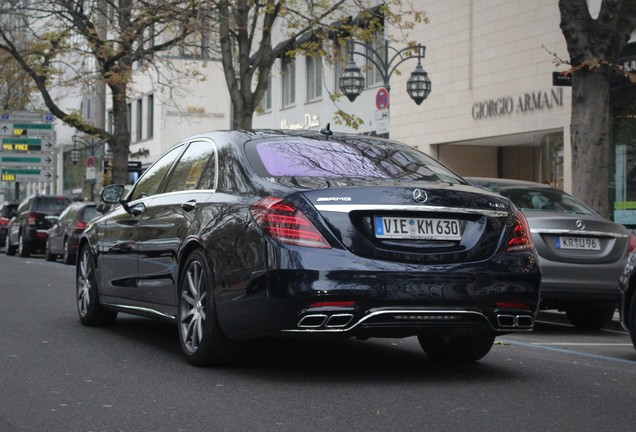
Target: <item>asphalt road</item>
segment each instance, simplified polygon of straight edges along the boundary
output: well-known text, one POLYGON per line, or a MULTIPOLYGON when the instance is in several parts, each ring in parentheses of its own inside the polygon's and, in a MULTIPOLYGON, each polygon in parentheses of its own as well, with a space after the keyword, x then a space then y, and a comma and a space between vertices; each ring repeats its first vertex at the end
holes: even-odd
POLYGON ((86 328, 79 323, 74 303, 74 268, 35 257, 27 259, 0 255, 0 432, 27 431, 115 431, 510 431, 632 431, 636 429, 636 353, 625 331, 582 332, 563 324, 543 321, 532 334, 500 336, 491 353, 478 363, 467 365, 441 365, 430 362, 413 339, 327 342, 300 340, 267 340, 254 345, 242 364, 224 368, 198 368, 188 365, 181 356, 175 327, 154 321, 121 315, 111 328, 86 328))

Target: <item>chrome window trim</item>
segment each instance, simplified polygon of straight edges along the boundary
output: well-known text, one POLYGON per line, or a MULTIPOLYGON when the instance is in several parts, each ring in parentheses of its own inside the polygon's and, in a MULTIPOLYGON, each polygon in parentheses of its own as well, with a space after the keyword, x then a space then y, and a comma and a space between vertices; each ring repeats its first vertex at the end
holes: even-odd
POLYGON ((462 214, 477 214, 492 217, 508 217, 509 211, 479 209, 459 208, 440 206, 404 205, 397 205, 383 204, 379 205, 371 204, 320 204, 315 206, 318 211, 329 211, 343 213, 349 213, 353 211, 396 211, 419 212, 442 212, 462 214))
POLYGON ((615 233, 611 232, 593 231, 578 230, 562 229, 530 229, 531 233, 542 234, 570 235, 585 236, 609 237, 616 238, 625 238, 629 237, 629 234, 615 233))

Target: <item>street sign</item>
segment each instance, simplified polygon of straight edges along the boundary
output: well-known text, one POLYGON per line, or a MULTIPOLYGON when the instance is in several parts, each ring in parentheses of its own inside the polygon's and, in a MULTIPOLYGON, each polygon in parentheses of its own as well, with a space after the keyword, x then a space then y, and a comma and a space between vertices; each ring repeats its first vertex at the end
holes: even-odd
POLYGON ((95 159, 92 155, 88 155, 86 159, 86 179, 89 180, 95 180, 96 178, 96 174, 95 159))
POLYGON ((34 151, 39 152, 52 152, 54 147, 53 141, 39 138, 15 137, 13 138, 2 138, 2 144, 0 148, 0 152, 4 153, 9 152, 21 153, 34 151))
POLYGON ((0 167, 4 168, 15 167, 32 167, 36 168, 49 167, 53 167, 54 163, 53 158, 50 154, 40 153, 21 153, 23 154, 12 153, 0 154, 0 167))
POLYGON ((54 173, 50 170, 34 168, 0 168, 0 180, 10 182, 33 181, 46 182, 54 180, 54 173))
POLYGON ((378 110, 382 110, 388 108, 389 102, 389 93, 387 89, 385 88, 381 88, 377 91, 376 96, 376 107, 378 110))
POLYGON ((46 122, 50 123, 54 121, 54 116, 50 113, 45 113, 27 112, 21 111, 23 112, 6 112, 0 114, 0 121, 17 122, 46 122))

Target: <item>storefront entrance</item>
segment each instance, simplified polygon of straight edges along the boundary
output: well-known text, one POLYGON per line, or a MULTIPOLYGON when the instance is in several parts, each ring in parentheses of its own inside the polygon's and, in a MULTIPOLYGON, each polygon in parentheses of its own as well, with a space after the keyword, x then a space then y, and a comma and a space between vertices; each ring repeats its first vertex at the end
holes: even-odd
POLYGON ((563 160, 563 132, 542 132, 532 134, 532 142, 511 144, 510 142, 518 141, 518 137, 512 137, 508 140, 504 137, 498 137, 494 145, 484 145, 483 142, 439 145, 436 149, 438 159, 463 176, 508 178, 546 183, 563 190, 564 179, 563 160))

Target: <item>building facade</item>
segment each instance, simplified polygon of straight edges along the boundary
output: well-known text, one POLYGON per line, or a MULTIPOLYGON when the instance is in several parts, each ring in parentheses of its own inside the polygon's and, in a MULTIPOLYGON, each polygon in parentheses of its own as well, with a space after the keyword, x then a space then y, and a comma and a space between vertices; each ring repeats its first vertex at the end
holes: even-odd
MULTIPOLYGON (((556 56, 568 59, 565 40, 560 28, 560 14, 557 0, 413 0, 416 9, 426 12, 430 23, 418 25, 408 38, 426 46, 426 54, 421 63, 432 83, 432 92, 421 105, 416 105, 406 92, 406 84, 415 62, 405 62, 391 78, 389 108, 382 106, 383 82, 367 78, 366 88, 353 103, 341 97, 339 108, 356 114, 364 120, 357 133, 384 134, 413 146, 437 158, 462 175, 513 178, 542 182, 570 191, 572 182, 570 139, 571 89, 557 74, 567 67, 555 65, 556 56)), ((632 133, 636 96, 631 83, 619 82, 614 87, 611 104, 613 118, 611 167, 613 181, 608 186, 611 204, 610 214, 619 222, 636 226, 636 214, 631 213, 636 206, 636 178, 631 181, 631 172, 636 173, 636 150, 632 133)), ((271 79, 273 96, 270 107, 254 118, 255 127, 319 128, 328 122, 336 107, 328 97, 311 99, 309 90, 317 84, 307 81, 313 76, 306 58, 295 59, 295 104, 285 104, 282 91, 289 78, 281 66, 271 79)), ((336 91, 340 71, 323 65, 323 94, 336 91)), ((630 44, 623 53, 622 63, 636 70, 636 50, 630 44)), ((599 12, 600 0, 589 0, 588 5, 593 16, 599 12)), ((395 29, 385 28, 386 37, 397 36, 395 29)), ((361 67, 366 59, 359 56, 356 61, 361 67)), ((352 131, 348 129, 331 125, 333 130, 352 131)))

